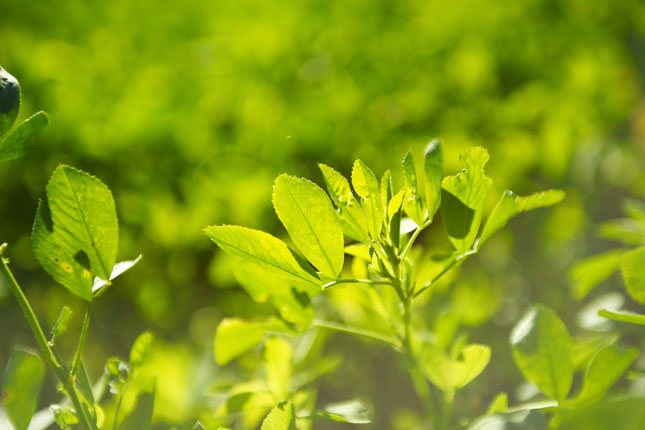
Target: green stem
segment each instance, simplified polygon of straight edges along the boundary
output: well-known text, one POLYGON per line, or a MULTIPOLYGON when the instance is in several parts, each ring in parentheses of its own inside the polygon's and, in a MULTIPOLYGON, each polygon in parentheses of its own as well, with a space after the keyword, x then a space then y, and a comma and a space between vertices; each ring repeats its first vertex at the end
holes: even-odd
POLYGON ((430 225, 432 221, 426 221, 426 222, 416 228, 407 243, 406 246, 399 256, 399 261, 404 261, 411 248, 418 236, 426 227, 430 225))
POLYGON ((393 337, 381 333, 366 329, 346 325, 329 321, 321 320, 314 320, 312 324, 313 327, 327 328, 372 339, 388 344, 398 350, 402 347, 401 343, 393 337))
POLYGON ((342 279, 342 278, 328 283, 322 286, 323 290, 335 285, 341 284, 356 283, 360 283, 376 285, 393 285, 390 281, 383 280, 383 281, 364 279, 342 279))
POLYGON ((423 285, 423 287, 413 294, 413 298, 415 298, 425 291, 440 279, 444 275, 455 265, 459 262, 463 260, 476 253, 476 250, 472 250, 462 254, 458 254, 443 270, 430 281, 423 285))
POLYGON ((3 257, 3 253, 7 246, 5 243, 0 246, 0 274, 20 305, 40 348, 44 358, 65 389, 77 412, 82 425, 87 429, 95 430, 96 427, 93 422, 86 414, 75 386, 72 378, 61 365, 55 355, 48 343, 44 333, 31 306, 8 266, 9 260, 3 257))
POLYGON ((428 417, 431 422, 436 422, 437 417, 437 413, 434 399, 413 352, 411 326, 411 298, 407 297, 403 302, 404 316, 403 314, 404 330, 404 353, 408 362, 408 368, 415 390, 425 407, 428 417))
POLYGON ((89 301, 87 307, 85 315, 82 329, 79 341, 70 372, 72 376, 76 375, 79 366, 82 358, 82 354, 87 335, 90 319, 92 309, 93 301, 89 301))

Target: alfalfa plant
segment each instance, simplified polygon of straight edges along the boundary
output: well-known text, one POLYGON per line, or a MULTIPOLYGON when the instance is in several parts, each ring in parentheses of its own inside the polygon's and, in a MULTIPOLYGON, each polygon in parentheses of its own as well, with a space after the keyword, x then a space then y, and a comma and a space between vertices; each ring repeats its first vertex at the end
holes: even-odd
MULTIPOLYGON (((38 205, 32 232, 33 250, 38 261, 55 281, 86 302, 86 309, 75 353, 67 363, 59 350, 57 340, 68 330, 71 314, 70 308, 64 306, 56 323, 47 336, 23 290, 10 269, 6 243, 0 245, 0 279, 15 296, 34 335, 42 356, 26 348, 15 348, 9 360, 2 381, 2 407, 0 411, 0 428, 18 430, 49 428, 54 420, 61 429, 97 430, 106 422, 113 422, 115 428, 134 430, 146 429, 150 424, 154 402, 154 381, 141 381, 137 373, 143 362, 152 339, 150 333, 144 333, 135 341, 128 363, 113 357, 108 360, 103 374, 95 384, 91 383, 83 362, 83 351, 94 304, 97 298, 105 292, 115 278, 132 267, 139 259, 117 263, 118 235, 118 223, 114 201, 109 188, 94 176, 62 164, 54 172, 38 205), (64 396, 62 401, 35 414, 44 375, 43 358, 58 380, 58 390, 64 396), (121 401, 127 388, 139 400, 126 417, 120 417, 118 406, 113 417, 106 418, 99 403, 108 389, 121 401)), ((9 132, 17 116, 20 102, 20 88, 17 80, 0 68, 0 147, 0 160, 10 160, 24 155, 28 139, 47 124, 47 116, 42 112, 37 113, 9 132)))
MULTIPOLYGON (((471 147, 461 154, 462 171, 454 175, 444 176, 442 143, 435 139, 424 149, 422 169, 418 169, 410 151, 403 158, 404 186, 396 189, 391 173, 387 170, 380 181, 369 167, 359 159, 354 163, 350 181, 324 163, 319 165, 328 193, 313 182, 285 174, 278 176, 273 186, 273 205, 295 248, 266 232, 230 225, 205 227, 204 233, 224 250, 238 258, 237 276, 243 286, 256 301, 270 301, 277 309, 283 321, 248 321, 237 318, 223 319, 215 334, 215 360, 223 365, 265 341, 266 354, 271 354, 275 342, 291 345, 286 340, 313 327, 322 327, 369 338, 387 345, 400 354, 418 395, 426 409, 427 422, 435 429, 450 429, 456 421, 452 409, 454 396, 485 369, 490 358, 490 348, 458 336, 451 345, 441 345, 422 319, 415 316, 415 300, 429 290, 448 272, 479 252, 488 239, 518 213, 558 203, 565 196, 561 190, 550 190, 522 197, 506 190, 487 220, 482 223, 485 204, 492 188, 492 181, 483 171, 490 155, 483 147, 471 147), (313 297, 341 284, 362 284, 369 287, 368 299, 374 318, 384 321, 384 330, 352 326, 345 323, 314 318, 313 297), (432 227, 438 210, 442 212, 443 226, 454 251, 449 255, 429 262, 416 240, 425 229, 432 227), (351 271, 343 270, 346 256, 353 258, 351 271)), ((342 414, 332 415, 312 407, 312 394, 293 384, 285 372, 281 381, 282 391, 273 390, 270 383, 246 387, 247 394, 262 396, 253 403, 256 410, 277 404, 265 420, 262 429, 310 428, 312 419, 329 418, 341 421, 346 420, 342 414), (278 425, 268 425, 277 413, 287 417, 278 425)), ((232 396, 240 392, 240 387, 235 387, 228 393, 232 396)))

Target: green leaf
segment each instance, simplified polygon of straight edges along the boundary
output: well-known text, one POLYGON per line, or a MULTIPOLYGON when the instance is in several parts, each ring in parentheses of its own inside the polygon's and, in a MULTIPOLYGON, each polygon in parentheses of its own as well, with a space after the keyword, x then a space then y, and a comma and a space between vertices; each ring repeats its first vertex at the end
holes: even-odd
POLYGON ((273 190, 273 205, 280 220, 298 249, 313 265, 325 275, 331 278, 337 278, 342 269, 344 258, 344 251, 343 231, 332 205, 326 193, 313 182, 283 174, 276 178, 273 190))
POLYGON ((136 405, 129 415, 126 416, 121 425, 120 430, 146 430, 150 428, 153 415, 155 399, 155 383, 153 382, 150 387, 141 390, 138 395, 136 405))
POLYGON ((355 240, 362 242, 367 242, 368 238, 367 224, 363 210, 353 194, 346 178, 332 168, 320 162, 319 167, 323 175, 329 195, 336 206, 338 208, 344 235, 355 240))
POLYGON ((58 318, 52 329, 51 336, 52 341, 58 336, 63 334, 67 329, 69 325, 69 320, 72 312, 67 306, 63 306, 58 318))
POLYGON ((39 204, 32 232, 32 240, 35 254, 39 262, 54 279, 76 295, 88 301, 92 300, 92 288, 95 276, 108 280, 115 263, 118 244, 118 224, 114 202, 110 190, 98 179, 88 174, 61 164, 54 172, 46 188, 46 194, 39 204))
POLYGON ((374 240, 378 240, 382 227, 383 217, 384 211, 378 181, 373 172, 361 160, 356 160, 353 166, 352 173, 352 184, 356 192, 361 198, 361 206, 366 218, 369 232, 374 240))
POLYGON ((506 225, 508 221, 519 213, 532 210, 537 208, 551 206, 561 202, 565 195, 562 190, 549 190, 536 193, 524 197, 517 196, 512 192, 507 190, 503 194, 502 198, 493 211, 487 221, 480 237, 478 247, 482 244, 493 234, 506 225))
POLYGON ((574 404, 578 404, 600 400, 627 370, 638 356, 638 350, 634 348, 617 345, 610 345, 599 350, 590 363, 585 373, 582 389, 579 394, 574 400, 574 404))
POLYGON ((434 345, 427 344, 421 351, 420 356, 422 368, 427 378, 435 385, 443 391, 447 393, 451 393, 462 388, 477 377, 486 367, 490 359, 491 352, 489 347, 477 344, 472 344, 465 347, 458 356, 453 359, 447 355, 438 347, 434 345))
POLYGON ((0 161, 5 161, 22 157, 25 153, 26 145, 30 138, 44 128, 49 123, 49 119, 45 113, 40 111, 30 117, 21 123, 2 140, 0 142, 0 161))
POLYGON ((79 389, 83 396, 88 400, 90 404, 94 405, 95 401, 94 395, 88 375, 83 360, 81 360, 80 363, 77 376, 78 385, 79 389))
POLYGON ((486 414, 490 415, 498 413, 506 413, 508 409, 508 395, 505 391, 495 396, 486 414))
POLYGON ((333 421, 350 423, 355 424, 366 424, 372 422, 372 415, 365 405, 360 400, 352 400, 348 401, 326 405, 322 410, 317 411, 312 414, 312 418, 329 420, 333 421))
POLYGON ((621 263, 621 269, 624 281, 629 295, 636 301, 641 304, 645 304, 645 247, 641 247, 627 253, 623 257, 621 263))
POLYGON ((471 230, 475 215, 475 211, 467 206, 458 198, 444 189, 442 189, 441 198, 442 210, 444 214, 444 226, 449 236, 454 243, 459 240, 463 241, 471 230))
POLYGON ((99 277, 95 277, 93 285, 92 290, 94 297, 98 297, 105 291, 104 287, 112 281, 139 263, 143 257, 141 254, 136 259, 119 262, 114 265, 112 272, 110 276, 109 281, 104 280, 99 277))
POLYGON ((443 175, 443 165, 442 144, 440 139, 433 139, 426 147, 424 153, 425 190, 426 205, 428 213, 428 217, 431 221, 440 206, 441 200, 441 186, 443 175))
POLYGON ((393 178, 390 170, 388 168, 384 173, 381 179, 380 185, 381 197, 382 204, 384 208, 385 212, 385 216, 387 216, 387 208, 390 201, 394 195, 393 178))
POLYGON ((546 419, 536 410, 521 410, 506 414, 496 414, 484 417, 476 421, 467 428, 467 430, 549 430, 546 419))
POLYGON ((246 321, 238 318, 225 318, 220 323, 217 328, 215 336, 214 351, 215 362, 220 365, 225 365, 235 358, 259 344, 263 339, 265 332, 264 327, 262 323, 246 321))
POLYGON ((298 281, 319 284, 319 280, 310 268, 305 265, 288 247, 285 243, 270 234, 260 231, 238 226, 223 225, 225 226, 211 226, 204 229, 206 235, 225 251, 255 264, 272 273, 285 276, 298 281))
POLYGON ((42 382, 44 375, 44 367, 41 358, 37 355, 23 349, 17 348, 13 350, 8 364, 5 370, 2 385, 2 394, 1 398, 4 409, 15 430, 26 430, 36 409, 42 382))
POLYGON ((609 429, 624 430, 642 430, 645 417, 645 399, 638 397, 622 397, 620 398, 610 399, 581 408, 577 408, 571 411, 564 411, 558 430, 605 430, 609 429))
POLYGON ((406 187, 408 191, 403 204, 405 212, 414 220, 417 225, 423 224, 426 218, 426 209, 422 199, 418 190, 418 183, 415 164, 412 153, 407 151, 402 162, 406 187))
POLYGON ((645 315, 638 314, 630 311, 625 310, 617 311, 601 310, 597 313, 601 316, 612 320, 640 325, 645 325, 645 315))
POLYGON ((18 115, 20 107, 20 85, 16 78, 0 67, 0 139, 11 129, 18 115))
POLYGON ((152 343, 154 339, 153 334, 147 331, 138 336, 134 342, 132 347, 130 351, 129 362, 131 369, 136 369, 142 366, 149 352, 152 343))
POLYGON ((289 343, 285 340, 279 337, 270 337, 265 343, 264 362, 266 373, 268 387, 274 398, 281 400, 287 399, 289 392, 289 387, 292 371, 292 360, 293 352, 289 343))
POLYGON ((573 292, 576 299, 582 299, 596 286, 608 278, 619 269, 621 260, 624 253, 624 250, 612 250, 586 259, 579 262, 569 271, 569 277, 572 283, 573 292))
POLYGON ((387 210, 387 215, 389 234, 390 240, 395 248, 399 249, 401 230, 401 226, 402 208, 404 200, 406 196, 406 189, 402 189, 390 199, 387 210))
POLYGON ((560 402, 566 398, 572 384, 574 369, 572 356, 573 352, 573 342, 565 325, 552 309, 542 306, 536 306, 528 312, 514 328, 510 338, 515 363, 526 379, 540 388, 545 395, 560 402))
MULTIPOLYGON (((474 212, 469 226, 457 231, 460 235, 454 236, 448 231, 451 241, 459 252, 464 253, 470 249, 478 232, 484 206, 492 185, 492 180, 484 175, 484 167, 490 157, 485 148, 477 147, 471 147, 462 153, 460 159, 465 168, 459 174, 444 178, 441 187, 474 212), (467 234, 463 235, 463 230, 467 230, 467 234)), ((443 201, 444 219, 449 219, 454 216, 466 222, 469 218, 464 216, 464 210, 454 204, 446 205, 443 201)), ((443 193, 442 200, 447 195, 443 193)))
POLYGON ((273 408, 264 420, 261 427, 261 430, 296 430, 295 423, 296 420, 293 406, 291 402, 282 402, 273 408))
POLYGON ((310 299, 320 291, 320 287, 307 283, 296 283, 292 286, 292 282, 276 276, 258 266, 242 260, 235 265, 234 271, 235 276, 240 284, 254 300, 261 303, 270 302, 279 312, 282 318, 297 325, 299 329, 304 330, 309 326, 314 314, 310 299))

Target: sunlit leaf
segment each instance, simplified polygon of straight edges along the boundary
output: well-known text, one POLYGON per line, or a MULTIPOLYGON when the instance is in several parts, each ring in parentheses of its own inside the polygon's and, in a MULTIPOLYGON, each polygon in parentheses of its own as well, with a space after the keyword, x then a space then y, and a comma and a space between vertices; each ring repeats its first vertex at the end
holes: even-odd
POLYGON ((297 280, 318 284, 319 280, 311 270, 302 264, 284 242, 267 233, 260 231, 238 226, 224 225, 226 226, 211 226, 204 229, 206 235, 225 251, 254 263, 271 272, 297 280))
POLYGON ((355 161, 352 171, 352 184, 356 192, 361 198, 361 206, 366 217, 369 234, 377 241, 381 231, 384 211, 378 181, 371 169, 359 160, 355 161))
POLYGON ((624 253, 622 250, 612 250, 586 259, 579 262, 570 270, 569 275, 572 283, 572 287, 574 295, 577 299, 582 299, 596 286, 608 278, 619 269, 621 260, 624 253))
POLYGON ((420 351, 420 358, 423 371, 429 380, 435 385, 443 391, 449 393, 462 388, 478 376, 486 367, 490 359, 490 348, 486 346, 477 344, 471 344, 462 349, 461 353, 455 358, 453 358, 444 353, 439 347, 432 345, 427 345, 420 351))
POLYGON ((133 370, 143 365, 144 362, 150 350, 150 348, 154 339, 153 334, 147 331, 138 336, 135 340, 130 351, 129 362, 130 365, 133 370))
POLYGON ((617 345, 610 345, 599 350, 590 363, 585 373, 582 388, 580 392, 574 401, 577 404, 588 402, 601 399, 614 384, 627 370, 636 359, 638 355, 638 350, 632 347, 628 347, 617 345))
POLYGON ((490 415, 498 413, 505 413, 508 409, 508 393, 502 392, 495 396, 495 397, 491 403, 487 412, 490 415))
POLYGON ((273 204, 279 218, 297 247, 304 256, 319 270, 325 275, 331 278, 337 278, 342 269, 344 251, 343 232, 331 202, 326 193, 313 182, 284 174, 277 177, 274 184, 273 193, 273 204))
POLYGON ((526 379, 540 388, 545 395, 558 401, 564 400, 569 392, 572 384, 574 370, 572 357, 573 343, 566 327, 554 311, 549 308, 541 306, 536 306, 528 312, 514 328, 511 334, 510 341, 515 362, 526 379))
POLYGON ((445 221, 455 217, 460 228, 447 229, 451 241, 457 250, 463 253, 468 251, 472 245, 478 232, 484 206, 492 185, 492 180, 484 175, 484 168, 489 158, 488 152, 483 147, 471 147, 461 154, 460 159, 465 168, 457 175, 444 178, 442 182, 442 187, 447 193, 442 193, 442 208, 445 221), (450 204, 445 201, 446 196, 455 197, 465 208, 454 202, 450 204), (473 212, 467 212, 466 208, 473 212))
POLYGON ((564 197, 564 192, 560 190, 549 190, 536 193, 526 196, 516 196, 513 192, 506 190, 503 195, 502 198, 493 211, 487 220, 479 240, 479 247, 493 234, 506 225, 508 221, 519 213, 532 210, 538 208, 551 206, 560 202, 564 197))
POLYGON ((439 207, 441 202, 441 185, 443 177, 443 165, 442 144, 439 139, 433 139, 426 147, 424 153, 425 190, 425 197, 428 214, 428 218, 432 219, 439 207))
MULTIPOLYGON (((115 279, 133 267, 140 262, 143 257, 141 254, 136 259, 132 260, 122 261, 115 264, 109 279, 110 282, 115 279)), ((97 297, 99 290, 108 284, 108 282, 98 277, 95 277, 92 289, 92 291, 97 297)))
POLYGON ((217 328, 215 336, 214 351, 215 361, 220 365, 225 365, 235 358, 249 350, 260 343, 264 337, 265 331, 264 327, 262 323, 246 321, 238 318, 225 318, 220 323, 217 328))
POLYGON ((322 409, 315 412, 311 417, 318 419, 324 419, 355 424, 366 424, 372 422, 372 415, 365 405, 360 400, 350 400, 350 401, 335 403, 327 405, 322 409))
POLYGON ((415 163, 411 152, 407 152, 404 157, 402 162, 405 182, 407 191, 403 204, 405 212, 420 226, 425 221, 427 212, 422 198, 418 189, 418 182, 415 163))
POLYGON ((64 333, 67 329, 69 325, 69 321, 72 311, 67 306, 63 306, 60 313, 58 318, 52 329, 51 338, 54 339, 58 336, 64 333))
POLYGON ((13 351, 4 373, 2 384, 2 394, 1 398, 3 407, 7 416, 13 425, 15 430, 26 430, 36 409, 44 374, 44 367, 41 359, 39 356, 21 348, 16 348, 13 351))
POLYGON ((361 207, 351 190, 349 183, 345 177, 332 168, 320 162, 319 167, 323 175, 329 195, 339 211, 344 234, 348 237, 365 243, 368 239, 367 223, 361 207))
POLYGON ((630 311, 625 310, 615 311, 601 310, 597 313, 601 316, 612 320, 640 325, 645 325, 645 315, 638 314, 630 311))
POLYGON ((124 419, 120 428, 122 430, 146 430, 150 428, 154 410, 155 398, 155 388, 156 384, 152 382, 151 386, 141 390, 138 394, 135 407, 124 419))
POLYGON ((283 400, 288 397, 290 380, 292 371, 292 366, 291 362, 293 354, 290 344, 285 340, 279 337, 270 337, 265 343, 264 362, 267 378, 267 384, 269 389, 275 398, 283 400))
POLYGON ((46 194, 39 204, 32 232, 32 240, 35 254, 39 262, 54 279, 76 295, 86 300, 92 300, 92 288, 95 276, 108 280, 115 264, 118 242, 118 224, 114 202, 110 190, 97 178, 62 164, 54 172, 46 188, 46 194))
POLYGON ((645 304, 645 247, 641 247, 625 254, 621 262, 621 270, 626 287, 629 294, 634 300, 642 304, 645 304))
POLYGON ((291 402, 281 402, 275 407, 269 413, 262 423, 261 430, 296 430, 295 423, 296 420, 293 406, 291 402))

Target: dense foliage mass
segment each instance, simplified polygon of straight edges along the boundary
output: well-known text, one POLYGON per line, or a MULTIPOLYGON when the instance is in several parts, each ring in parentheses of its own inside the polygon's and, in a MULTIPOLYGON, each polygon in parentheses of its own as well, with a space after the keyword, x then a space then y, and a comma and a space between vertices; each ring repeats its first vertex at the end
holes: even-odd
POLYGON ((169 2, 163 9, 147 0, 140 2, 2 4, 0 18, 0 62, 24 85, 0 68, 0 240, 6 272, 0 278, 0 369, 4 369, 0 426, 25 427, 37 409, 31 428, 42 428, 55 417, 59 427, 144 428, 150 420, 155 428, 256 428, 398 428, 641 428, 643 324, 645 241, 645 125, 643 102, 645 7, 638 1, 563 2, 531 1, 510 5, 465 0, 450 4, 379 1, 256 3, 169 2), (560 191, 530 194, 553 186, 566 191, 566 198, 550 209, 530 210, 562 199, 560 191), (216 249, 200 231, 204 232, 224 250, 216 249), (426 142, 439 134, 444 144, 426 142))

